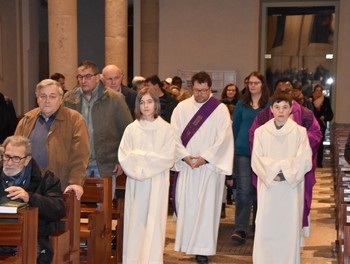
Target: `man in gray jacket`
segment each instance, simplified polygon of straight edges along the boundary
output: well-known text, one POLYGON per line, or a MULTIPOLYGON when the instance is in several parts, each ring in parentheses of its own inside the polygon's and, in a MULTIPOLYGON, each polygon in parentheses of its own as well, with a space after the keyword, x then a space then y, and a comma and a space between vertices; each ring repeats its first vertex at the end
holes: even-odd
POLYGON ((112 176, 112 190, 115 189, 115 178, 123 173, 118 160, 118 148, 124 131, 127 125, 133 121, 128 107, 122 94, 114 92, 112 89, 106 88, 100 80, 100 75, 96 64, 90 61, 84 61, 78 65, 78 70, 77 79, 80 85, 73 90, 66 93, 64 99, 64 105, 81 113, 85 120, 88 127, 91 153, 86 174, 89 178, 93 173, 95 177, 108 176, 112 176))

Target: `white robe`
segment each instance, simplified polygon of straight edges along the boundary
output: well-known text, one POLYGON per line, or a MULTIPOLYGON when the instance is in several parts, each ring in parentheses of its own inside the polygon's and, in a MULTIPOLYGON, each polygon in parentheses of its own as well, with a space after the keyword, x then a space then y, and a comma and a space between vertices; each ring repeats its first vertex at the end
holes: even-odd
POLYGON ((258 175, 257 192, 258 207, 256 219, 256 228, 254 240, 253 255, 253 263, 256 264, 295 264, 300 263, 300 243, 302 239, 302 224, 304 197, 304 176, 312 167, 312 153, 305 128, 298 125, 293 120, 289 119, 281 129, 277 130, 274 123, 274 118, 255 131, 252 155, 252 169, 258 175), (279 182, 273 180, 280 170, 282 171, 286 180, 279 182))
POLYGON ((163 252, 165 240, 169 187, 169 170, 173 166, 175 159, 175 136, 173 128, 159 116, 155 121, 151 122, 143 120, 136 120, 126 128, 118 150, 119 161, 127 177, 125 199, 124 222, 123 253, 123 263, 163 263, 163 252))
POLYGON ((176 161, 174 169, 180 172, 177 182, 176 195, 177 222, 176 227, 176 232, 175 251, 181 251, 188 254, 209 255, 214 255, 216 252, 216 248, 222 201, 223 188, 226 175, 232 174, 233 154, 233 137, 230 116, 225 105, 221 103, 202 125, 189 142, 185 148, 181 141, 181 135, 188 123, 197 111, 203 104, 196 102, 193 97, 179 103, 172 113, 171 124, 175 128, 176 136, 176 161), (189 155, 203 157, 208 163, 196 169, 191 169, 182 159, 189 155))

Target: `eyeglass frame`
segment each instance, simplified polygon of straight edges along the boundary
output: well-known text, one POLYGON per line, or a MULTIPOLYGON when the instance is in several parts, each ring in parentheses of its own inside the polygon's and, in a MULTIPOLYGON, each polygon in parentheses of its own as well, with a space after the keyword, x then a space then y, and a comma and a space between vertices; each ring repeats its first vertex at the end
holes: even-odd
POLYGON ((22 160, 28 157, 28 155, 27 155, 23 157, 15 156, 11 156, 7 154, 2 154, 1 156, 1 160, 4 161, 9 162, 11 159, 14 164, 19 164, 21 161, 22 160), (18 161, 14 160, 16 159, 20 159, 18 161), (7 158, 4 158, 5 157, 7 158))
POLYGON ((257 82, 248 82, 249 87, 250 86, 255 85, 257 85, 263 82, 259 81, 255 81, 257 82))
POLYGON ((203 89, 199 90, 193 89, 193 93, 196 94, 203 94, 207 93, 210 89, 210 88, 206 89, 203 89))
POLYGON ((90 79, 91 81, 91 78, 99 74, 100 73, 94 73, 96 74, 91 74, 81 75, 79 74, 76 76, 77 80, 82 81, 84 78, 89 81, 90 79))

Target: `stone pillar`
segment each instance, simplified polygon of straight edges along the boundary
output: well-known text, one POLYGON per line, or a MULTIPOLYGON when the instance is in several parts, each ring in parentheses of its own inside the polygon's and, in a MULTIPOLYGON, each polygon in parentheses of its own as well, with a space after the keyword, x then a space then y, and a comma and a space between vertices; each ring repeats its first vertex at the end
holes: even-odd
POLYGON ((159 60, 159 0, 149 0, 145 1, 141 1, 141 76, 147 77, 154 74, 158 74, 159 60))
POLYGON ((124 73, 123 85, 127 85, 128 55, 128 45, 128 0, 105 0, 105 65, 114 64, 118 66, 124 73))
POLYGON ((77 0, 49 0, 48 3, 48 18, 49 40, 49 61, 50 75, 56 72, 62 73, 66 78, 66 89, 73 89, 77 82, 76 78, 78 54, 77 35, 77 0))

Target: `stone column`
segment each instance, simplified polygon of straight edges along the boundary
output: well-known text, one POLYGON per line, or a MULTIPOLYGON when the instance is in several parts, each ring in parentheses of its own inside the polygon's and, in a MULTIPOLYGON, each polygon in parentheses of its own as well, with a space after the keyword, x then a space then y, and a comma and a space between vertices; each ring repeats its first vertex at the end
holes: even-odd
POLYGON ((128 0, 105 0, 105 65, 114 64, 123 70, 124 74, 123 84, 127 86, 128 55, 127 51, 128 37, 128 0))
POLYGON ((147 77, 153 74, 158 74, 159 60, 159 0, 152 0, 142 1, 140 0, 141 4, 141 76, 147 77))
POLYGON ((76 76, 78 55, 77 34, 77 0, 49 0, 48 3, 48 18, 49 40, 49 61, 50 75, 56 72, 62 73, 66 78, 66 89, 72 89, 77 83, 75 76, 76 76))

